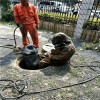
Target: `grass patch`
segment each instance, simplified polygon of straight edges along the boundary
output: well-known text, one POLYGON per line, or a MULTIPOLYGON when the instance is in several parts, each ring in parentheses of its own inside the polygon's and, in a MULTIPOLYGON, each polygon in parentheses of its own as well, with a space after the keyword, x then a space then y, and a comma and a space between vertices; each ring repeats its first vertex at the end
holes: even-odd
POLYGON ((100 51, 100 40, 99 43, 94 43, 96 44, 92 43, 88 43, 84 42, 82 44, 82 48, 86 50, 95 50, 100 51))

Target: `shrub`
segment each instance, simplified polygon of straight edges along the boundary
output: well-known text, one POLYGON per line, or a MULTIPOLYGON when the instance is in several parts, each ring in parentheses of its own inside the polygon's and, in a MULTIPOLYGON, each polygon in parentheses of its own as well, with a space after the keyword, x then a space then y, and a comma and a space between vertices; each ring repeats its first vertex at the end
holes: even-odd
MULTIPOLYGON (((42 20, 56 23, 65 24, 69 24, 76 25, 77 21, 77 17, 76 17, 73 15, 68 14, 70 15, 66 14, 64 14, 52 12, 40 12, 38 13, 40 20, 42 20)), ((91 30, 97 30, 97 32, 100 28, 100 19, 97 20, 96 18, 92 19, 91 18, 87 21, 86 22, 83 26, 83 28, 91 30)))
POLYGON ((11 9, 9 9, 1 14, 3 22, 4 21, 14 21, 13 12, 13 10, 11 9))
POLYGON ((97 30, 97 32, 100 28, 100 23, 87 22, 83 25, 83 28, 91 30, 97 30))
POLYGON ((40 12, 38 13, 40 20, 48 21, 61 24, 69 24, 67 23, 72 24, 74 24, 72 25, 76 24, 77 20, 76 18, 72 18, 72 16, 70 14, 69 16, 65 14, 56 13, 52 12, 40 12))
POLYGON ((2 14, 5 10, 6 12, 8 8, 9 9, 11 4, 11 0, 0 0, 0 6, 2 6, 2 14))
POLYGON ((13 21, 14 20, 13 15, 13 10, 11 8, 11 0, 0 0, 0 6, 2 6, 1 14, 3 22, 4 21, 13 21))
POLYGON ((82 45, 83 49, 88 50, 93 50, 100 51, 100 39, 98 43, 89 43, 83 42, 82 45))

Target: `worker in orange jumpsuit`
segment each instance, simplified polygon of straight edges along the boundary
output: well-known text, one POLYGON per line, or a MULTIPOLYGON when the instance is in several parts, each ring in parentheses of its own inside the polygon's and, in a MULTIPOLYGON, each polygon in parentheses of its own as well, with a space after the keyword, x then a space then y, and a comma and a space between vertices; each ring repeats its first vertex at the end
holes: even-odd
POLYGON ((32 39, 33 45, 37 46, 35 47, 38 48, 39 44, 38 36, 37 29, 39 25, 40 22, 38 16, 36 9, 34 5, 29 3, 28 0, 19 0, 22 2, 20 3, 15 5, 14 8, 14 16, 16 23, 19 27, 22 34, 22 41, 24 46, 28 45, 29 43, 27 36, 27 32, 29 32, 32 39))

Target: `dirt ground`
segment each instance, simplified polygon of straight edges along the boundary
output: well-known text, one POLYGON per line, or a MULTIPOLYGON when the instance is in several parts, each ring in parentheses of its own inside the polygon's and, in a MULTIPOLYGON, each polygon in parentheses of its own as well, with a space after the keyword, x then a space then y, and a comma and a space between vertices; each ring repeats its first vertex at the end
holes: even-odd
MULTIPOLYGON (((9 48, 5 48, 1 46, 8 45, 14 45, 13 37, 13 33, 16 26, 7 24, 0 24, 0 79, 9 79, 14 81, 19 80, 23 80, 29 84, 27 85, 29 86, 25 87, 26 91, 28 90, 28 92, 37 92, 37 91, 40 93, 25 95, 20 98, 16 99, 8 99, 11 100, 100 100, 100 77, 98 77, 91 81, 81 84, 74 86, 70 86, 74 84, 75 84, 91 79, 97 75, 100 74, 100 63, 97 64, 98 61, 100 61, 100 52, 88 50, 84 50, 81 45, 81 41, 78 39, 73 39, 74 43, 76 47, 76 52, 74 56, 72 57, 71 62, 72 65, 67 65, 56 67, 58 66, 50 66, 44 69, 36 70, 28 70, 22 69, 17 65, 16 61, 19 55, 19 54, 14 53, 13 49, 9 48), (91 61, 95 61, 95 66, 91 68, 86 65, 89 65, 91 61), (38 91, 44 91, 49 89, 55 89, 55 90, 43 92, 40 92, 38 91), (59 88, 60 87, 65 87, 56 90, 55 88, 59 88), (83 67, 79 67, 80 65, 84 65, 83 67)), ((38 31, 39 35, 39 40, 40 48, 39 46, 39 51, 40 53, 43 45, 43 44, 48 43, 48 39, 50 38, 53 33, 52 32, 42 31, 38 31)), ((22 46, 21 37, 19 29, 17 29, 16 32, 17 44, 20 46, 22 46)), ((7 84, 6 81, 0 81, 0 89, 2 89, 3 84, 7 84)), ((1 96, 0 95, 0 100, 2 100, 1 96)), ((10 97, 12 96, 7 96, 10 97)))

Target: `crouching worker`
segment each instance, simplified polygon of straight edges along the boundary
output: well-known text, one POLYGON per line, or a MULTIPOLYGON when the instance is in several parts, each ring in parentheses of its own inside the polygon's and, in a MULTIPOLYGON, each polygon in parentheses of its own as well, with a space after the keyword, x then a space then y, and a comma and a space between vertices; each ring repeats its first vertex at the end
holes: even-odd
POLYGON ((51 50, 51 53, 45 53, 44 56, 41 57, 43 57, 40 62, 41 63, 45 65, 48 65, 46 64, 51 65, 62 65, 68 63, 75 52, 75 47, 70 37, 69 38, 66 34, 59 32, 61 33, 58 33, 54 34, 52 39, 51 39, 53 46, 54 44, 54 49, 51 50))

